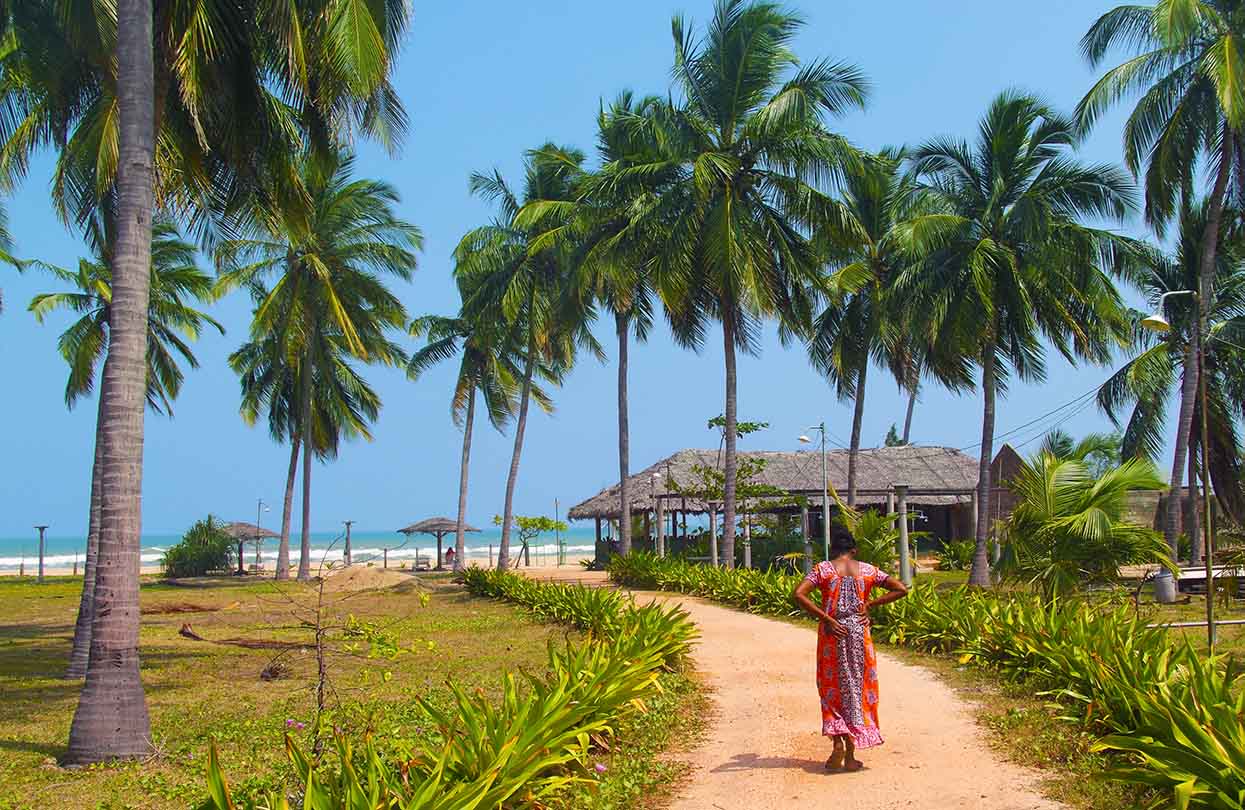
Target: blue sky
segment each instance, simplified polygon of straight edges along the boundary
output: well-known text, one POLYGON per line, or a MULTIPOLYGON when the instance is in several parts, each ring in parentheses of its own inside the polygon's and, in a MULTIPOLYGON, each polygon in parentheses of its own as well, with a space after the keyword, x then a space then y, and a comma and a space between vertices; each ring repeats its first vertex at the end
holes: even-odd
MULTIPOLYGON (((671 58, 670 15, 680 12, 702 21, 712 8, 709 0, 677 3, 643 0, 614 4, 534 0, 530 2, 416 3, 413 29, 397 68, 397 84, 414 124, 400 156, 393 160, 370 146, 360 154, 358 173, 392 182, 402 194, 401 214, 424 229, 427 244, 415 281, 397 290, 412 314, 453 312, 456 302, 449 254, 464 231, 484 221, 491 212, 466 191, 469 171, 496 168, 516 178, 523 150, 550 140, 591 150, 598 102, 623 90, 666 92, 671 58)), ((1033 90, 1069 111, 1095 78, 1076 51, 1079 37, 1113 3, 1067 0, 1025 6, 982 0, 956 2, 806 2, 798 4, 808 21, 796 49, 805 60, 826 56, 858 64, 874 85, 870 107, 837 123, 839 130, 864 147, 916 142, 937 134, 970 135, 991 97, 1008 86, 1033 90)), ((250 304, 240 296, 219 303, 213 311, 229 333, 205 335, 196 348, 202 367, 189 374, 173 420, 148 414, 145 457, 144 532, 178 532, 209 511, 233 520, 253 516, 257 497, 279 504, 288 456, 260 427, 248 428, 238 416, 238 386, 224 359, 246 336, 250 304)), ((41 327, 24 308, 33 294, 53 288, 46 276, 0 271, 7 309, 0 317, 0 367, 7 382, 0 409, 5 427, 0 447, 0 537, 26 536, 34 523, 48 523, 57 537, 85 529, 94 407, 89 401, 68 412, 62 400, 65 371, 54 341, 69 319, 57 316, 41 327)), ((374 440, 346 445, 337 461, 313 472, 313 528, 327 531, 352 518, 360 529, 386 529, 455 509, 461 437, 447 411, 454 368, 449 364, 412 385, 396 370, 368 371, 385 402, 374 440)), ((519 513, 548 513, 589 496, 616 477, 615 368, 585 358, 556 397, 556 415, 533 414, 523 458, 515 508, 519 513)), ((659 328, 648 343, 631 349, 632 467, 638 469, 679 448, 717 444, 704 423, 723 409, 721 340, 711 340, 700 355, 677 349, 659 328)), ((740 359, 739 417, 772 423, 743 447, 794 450, 803 427, 825 418, 836 442, 847 441, 851 412, 809 368, 802 348, 782 348, 771 329, 758 356, 740 359)), ((50 158, 43 159, 6 205, 19 255, 71 266, 83 248, 51 214, 47 196, 50 158)), ((1041 386, 1015 385, 999 407, 998 432, 1017 427, 1096 387, 1106 370, 1071 367, 1051 356, 1048 382, 1041 386)), ((928 388, 915 414, 914 440, 963 448, 980 440, 980 399, 928 388)), ((474 445, 469 517, 486 526, 501 506, 511 441, 480 423, 474 445)), ((863 444, 879 444, 891 422, 902 422, 904 401, 881 372, 870 377, 863 444)), ((1119 162, 1122 109, 1106 117, 1082 150, 1088 160, 1119 162)), ((1107 421, 1092 406, 1065 423, 1074 434, 1106 428, 1107 421)), ((603 323, 597 332, 608 347, 613 331, 603 323)))

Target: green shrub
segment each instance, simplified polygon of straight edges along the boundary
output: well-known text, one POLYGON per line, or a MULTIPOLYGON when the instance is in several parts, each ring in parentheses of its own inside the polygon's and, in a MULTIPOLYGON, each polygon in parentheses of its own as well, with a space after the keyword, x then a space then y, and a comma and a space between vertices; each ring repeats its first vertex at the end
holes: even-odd
MULTIPOLYGON (((541 583, 507 572, 486 571, 473 566, 463 573, 472 594, 515 602, 545 619, 567 623, 588 632, 587 642, 550 648, 547 673, 505 676, 500 702, 494 704, 481 692, 467 692, 452 683, 453 701, 444 707, 420 698, 418 703, 433 723, 440 750, 383 755, 367 737, 356 750, 349 739, 335 735, 335 757, 316 762, 287 741, 287 752, 305 788, 297 805, 305 810, 336 810, 359 807, 410 810, 481 810, 513 805, 540 806, 553 794, 587 777, 594 747, 611 736, 618 717, 644 707, 645 698, 655 693, 660 672, 679 665, 696 633, 685 611, 653 604, 641 605, 619 593, 570 585, 541 583)), ((213 750, 208 771, 210 810, 235 810, 236 806, 213 750)), ((290 806, 284 796, 273 794, 242 805, 249 810, 283 810, 290 806)))
POLYGON ((162 562, 165 574, 172 578, 203 576, 215 571, 226 571, 232 568, 237 542, 225 532, 222 524, 210 514, 207 518, 197 521, 185 534, 179 543, 171 547, 165 552, 162 562))
POLYGON ((942 548, 934 552, 937 560, 936 569, 940 571, 964 571, 970 569, 975 551, 975 540, 956 540, 945 543, 942 548))

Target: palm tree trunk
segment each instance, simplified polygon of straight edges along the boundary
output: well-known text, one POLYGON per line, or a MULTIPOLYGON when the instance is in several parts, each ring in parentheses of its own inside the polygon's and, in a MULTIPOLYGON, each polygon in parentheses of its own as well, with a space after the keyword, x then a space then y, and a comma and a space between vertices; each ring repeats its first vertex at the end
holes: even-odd
POLYGON ((983 352, 982 367, 983 411, 982 438, 980 451, 977 514, 975 538, 975 551, 969 579, 969 585, 985 587, 991 585, 988 542, 990 531, 989 519, 992 488, 990 467, 993 459, 993 437, 995 421, 996 375, 997 346, 991 336, 983 352))
POLYGON ((737 387, 735 341, 735 326, 733 320, 733 309, 728 306, 723 306, 723 333, 725 362, 724 493, 721 553, 725 568, 734 568, 735 521, 736 517, 737 437, 737 387))
POLYGON ((91 482, 88 530, 84 569, 83 585, 68 668, 64 677, 69 680, 85 676, 88 662, 93 616, 96 571, 99 545, 99 536, 102 505, 103 444, 102 427, 102 409, 103 399, 101 394, 97 408, 97 420, 91 482))
POLYGON ((501 537, 498 554, 497 569, 505 571, 509 564, 509 551, 511 523, 513 518, 513 498, 516 485, 526 423, 535 363, 535 333, 530 335, 521 393, 519 413, 516 423, 515 438, 505 494, 501 537))
POLYGON ((624 555, 629 554, 632 546, 629 473, 629 428, 628 405, 628 342, 629 318, 623 314, 616 314, 616 327, 618 342, 617 394, 618 400, 618 442, 620 483, 619 487, 620 509, 619 513, 623 518, 620 522, 620 553, 624 555))
POLYGON ((116 187, 118 225, 114 258, 109 347, 102 374, 101 409, 104 442, 100 532, 90 650, 85 682, 70 730, 67 762, 78 764, 144 756, 151 751, 150 722, 139 669, 139 582, 147 331, 153 198, 153 21, 151 0, 119 0, 117 11, 117 83, 119 118, 119 157, 116 187))
POLYGON ((292 508, 301 441, 298 435, 294 434, 291 439, 291 452, 284 495, 281 530, 275 576, 279 580, 289 580, 289 548, 292 517, 292 508))
POLYGON ((865 398, 865 389, 869 359, 866 353, 857 374, 855 403, 850 441, 848 464, 848 489, 847 502, 849 506, 855 507, 857 496, 857 469, 860 446, 865 398))
MULTIPOLYGON (((1203 539, 1201 521, 1200 499, 1198 475, 1198 448, 1200 443, 1197 439, 1198 434, 1194 433, 1190 437, 1188 444, 1188 461, 1189 519, 1186 530, 1190 543, 1191 550, 1188 562, 1192 565, 1196 565, 1202 560, 1203 552, 1203 539)), ((1200 425, 1195 421, 1192 429, 1197 430, 1200 425)), ((1199 411, 1197 419, 1202 417, 1199 411)))
POLYGON ((465 566, 465 518, 467 505, 469 461, 473 427, 476 390, 473 384, 469 392, 465 422, 463 445, 461 457, 458 507, 456 523, 454 571, 461 571, 465 566))
POLYGON ((919 385, 915 384, 910 390, 902 437, 904 445, 910 444, 910 437, 914 411, 918 393, 919 385))
POLYGON ((1197 393, 1196 345, 1191 338, 1187 343, 1183 363, 1180 404, 1168 500, 1164 523, 1164 537, 1173 559, 1177 559, 1179 536, 1184 518, 1183 478, 1189 455, 1189 439, 1192 434, 1197 393))
MULTIPOLYGON (((312 448, 310 443, 304 442, 303 457, 302 486, 300 556, 297 579, 304 582, 310 580, 310 532, 312 448)), ((309 356, 304 358, 301 383, 302 391, 301 424, 303 435, 309 435, 312 417, 311 393, 312 395, 311 360, 309 356)))

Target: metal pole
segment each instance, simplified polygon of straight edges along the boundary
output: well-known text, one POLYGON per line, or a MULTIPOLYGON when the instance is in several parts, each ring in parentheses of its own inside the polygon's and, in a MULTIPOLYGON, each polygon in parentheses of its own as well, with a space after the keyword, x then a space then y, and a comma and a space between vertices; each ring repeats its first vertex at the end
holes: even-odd
POLYGON ((1198 309, 1198 335, 1197 352, 1199 387, 1201 406, 1201 462, 1204 553, 1205 557, 1207 634, 1209 651, 1213 655, 1216 641, 1214 610, 1215 592, 1213 574, 1214 543, 1211 522, 1210 482, 1208 472, 1210 464, 1210 455, 1208 420, 1209 415, 1205 369, 1205 337, 1208 333, 1206 309, 1202 294, 1194 296, 1198 309))
POLYGON ((718 546, 716 522, 716 515, 717 511, 715 503, 709 503, 709 528, 710 556, 711 566, 718 567, 718 546))
POLYGON ((907 586, 911 586, 913 580, 910 554, 908 524, 907 485, 895 485, 899 526, 899 556, 901 581, 907 586))
POLYGON ((830 560, 830 528, 828 486, 828 478, 826 448, 826 429, 824 420, 820 425, 823 484, 823 500, 822 507, 824 559, 830 560))
POLYGON ((44 556, 45 558, 45 532, 48 527, 46 524, 33 527, 38 530, 39 534, 38 569, 38 582, 43 584, 45 575, 44 556))
POLYGON ((344 563, 348 566, 352 564, 351 528, 354 521, 350 520, 344 521, 346 531, 345 534, 345 543, 343 555, 344 563))
POLYGON ((804 545, 804 557, 803 568, 805 575, 811 573, 813 562, 813 548, 811 539, 809 513, 807 499, 802 499, 801 508, 801 523, 802 537, 804 545))
POLYGON ((260 549, 261 545, 260 531, 262 520, 262 512, 265 505, 261 497, 257 501, 257 519, 256 524, 257 530, 255 540, 255 567, 256 573, 258 576, 261 559, 260 549))
POLYGON ((559 529, 556 524, 560 519, 559 499, 555 498, 555 537, 557 553, 557 565, 561 566, 565 564, 565 551, 559 529))

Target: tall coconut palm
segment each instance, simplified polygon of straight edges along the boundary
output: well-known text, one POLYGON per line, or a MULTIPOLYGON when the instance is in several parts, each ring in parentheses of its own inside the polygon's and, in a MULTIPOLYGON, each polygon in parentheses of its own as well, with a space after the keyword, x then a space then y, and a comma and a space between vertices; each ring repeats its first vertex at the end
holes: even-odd
POLYGON ((283 198, 305 197, 289 167, 305 140, 320 154, 331 152, 339 138, 355 130, 393 142, 405 121, 388 76, 409 18, 407 3, 382 3, 364 7, 349 0, 307 0, 292 4, 257 0, 242 3, 162 4, 156 15, 151 0, 107 4, 92 0, 66 2, 9 4, 0 10, 0 24, 8 44, 0 58, 0 103, 8 111, 0 125, 0 174, 9 180, 24 174, 32 155, 46 147, 59 153, 52 191, 62 217, 86 223, 103 198, 115 194, 118 232, 113 330, 100 393, 112 425, 128 432, 106 437, 121 450, 115 459, 106 451, 101 556, 114 550, 126 556, 107 560, 114 577, 96 595, 109 609, 96 612, 96 623, 107 626, 98 639, 100 676, 88 678, 71 732, 69 760, 82 763, 146 752, 149 731, 137 664, 137 574, 122 576, 138 553, 143 381, 142 339, 152 205, 184 215, 200 233, 230 216, 258 188, 282 189, 283 198), (111 407, 115 375, 120 402, 111 407), (110 539, 114 524, 122 534, 114 546, 110 539))
MULTIPOLYGON (((1160 336, 1138 327, 1132 336, 1132 358, 1106 381, 1098 393, 1098 404, 1117 426, 1124 429, 1122 452, 1125 457, 1157 458, 1163 447, 1168 402, 1177 390, 1182 394, 1189 388, 1188 379, 1198 377, 1195 341, 1198 333, 1197 307, 1188 296, 1163 297, 1165 293, 1197 288, 1201 272, 1204 228, 1210 206, 1204 202, 1185 209, 1181 215, 1178 241, 1171 256, 1155 249, 1142 253, 1128 276, 1153 308, 1162 305, 1172 329, 1160 336)), ((1239 338, 1245 331, 1245 253, 1230 224, 1223 222, 1216 252, 1213 292, 1207 315, 1216 325, 1205 351, 1208 398, 1211 405, 1212 473, 1215 492, 1228 515, 1242 514, 1239 485, 1241 444, 1236 424, 1242 405, 1238 393, 1245 375, 1245 351, 1239 338)), ((1172 463, 1172 492, 1179 493, 1178 485, 1187 466, 1199 456, 1201 445, 1201 409, 1196 398, 1187 403, 1182 395, 1172 463)), ((1168 503, 1163 535, 1173 559, 1178 553, 1179 500, 1168 503)), ((1194 562, 1201 558, 1202 539, 1196 527, 1200 517, 1194 508, 1192 524, 1185 529, 1192 543, 1194 562)), ((1133 313, 1138 321, 1144 313, 1133 313)))
MULTIPOLYGON (((629 454, 630 434, 628 411, 629 344, 632 337, 644 342, 652 326, 654 305, 651 265, 669 230, 669 224, 646 215, 659 204, 659 199, 675 176, 672 167, 654 171, 650 168, 665 157, 661 144, 647 128, 634 126, 644 111, 654 109, 662 100, 652 97, 637 100, 627 91, 598 114, 598 156, 602 166, 595 172, 582 171, 571 155, 566 167, 576 173, 571 200, 539 200, 526 204, 516 219, 522 225, 550 229, 538 239, 538 244, 566 244, 574 255, 570 292, 588 305, 598 301, 613 317, 617 346, 617 396, 619 488, 619 515, 631 515, 629 454), (646 167, 640 174, 631 171, 638 166, 646 167)), ((624 555, 632 551, 632 521, 625 519, 619 522, 619 550, 624 555)), ((552 161, 566 160, 567 156, 554 149, 540 157, 552 161)))
POLYGON ((682 100, 643 113, 637 125, 656 131, 668 154, 652 165, 634 167, 633 174, 670 169, 675 175, 650 215, 673 225, 653 264, 654 282, 682 343, 699 347, 708 318, 721 323, 725 371, 724 536, 722 553, 728 567, 734 565, 737 459, 737 351, 753 352, 763 320, 778 317, 785 335, 805 334, 811 321, 812 287, 820 284, 820 257, 808 234, 837 215, 827 187, 858 154, 843 138, 827 130, 826 119, 864 105, 867 89, 863 76, 852 66, 821 59, 802 66, 790 47, 804 21, 776 4, 720 0, 702 38, 698 39, 682 16, 673 18, 674 75, 682 100))
MULTIPOLYGON (((902 389, 914 390, 921 351, 917 338, 907 327, 913 320, 904 314, 904 301, 895 297, 893 288, 903 270, 917 260, 908 249, 906 224, 912 216, 931 213, 942 201, 935 196, 921 193, 913 178, 903 169, 904 150, 889 149, 847 167, 835 226, 820 231, 834 267, 829 279, 829 303, 814 321, 807 347, 812 365, 833 383, 840 399, 855 399, 849 446, 847 504, 855 507, 857 496, 857 469, 864 411, 867 374, 872 362, 888 368, 902 389)), ((910 416, 905 421, 905 444, 910 426, 910 416)))
MULTIPOLYGON (((221 273, 217 288, 221 293, 243 285, 254 286, 275 277, 272 287, 261 291, 251 330, 253 340, 260 341, 271 334, 298 382, 296 422, 303 445, 301 553, 297 578, 310 579, 310 484, 312 455, 321 445, 313 441, 317 411, 313 406, 318 379, 326 385, 340 384, 345 355, 366 363, 393 365, 405 362, 405 353, 386 337, 389 331, 406 327, 405 309, 384 283, 383 275, 409 280, 417 264, 416 253, 423 246, 420 229, 400 219, 393 210, 400 198, 391 186, 375 180, 352 180, 353 158, 342 154, 331 162, 305 163, 302 181, 310 196, 309 204, 275 205, 254 209, 245 238, 223 242, 216 254, 221 273)), ((326 428, 322 442, 335 434, 326 428)))
MULTIPOLYGON (((518 383, 523 373, 524 359, 522 335, 503 323, 472 321, 462 317, 423 316, 412 321, 409 332, 413 338, 427 338, 427 344, 412 355, 407 367, 408 377, 414 381, 435 364, 461 354, 451 402, 451 417, 455 424, 463 427, 463 442, 460 467, 458 508, 456 521, 454 570, 461 570, 465 565, 465 529, 469 466, 477 393, 482 396, 489 422, 501 433, 517 411, 518 383)), ((551 402, 541 387, 533 382, 530 394, 547 413, 553 411, 551 402)))
MULTIPOLYGON (((197 339, 206 324, 224 333, 222 325, 191 304, 209 298, 213 279, 196 265, 195 248, 182 240, 174 225, 159 221, 153 228, 151 275, 147 325, 147 404, 154 412, 172 415, 171 404, 180 391, 184 376, 178 360, 193 369, 199 365, 187 341, 197 339)), ((27 262, 27 266, 43 268, 55 278, 73 287, 75 291, 39 294, 31 302, 29 308, 41 324, 51 312, 66 310, 81 314, 60 336, 58 348, 71 369, 65 390, 65 403, 71 408, 94 389, 97 370, 108 349, 112 292, 110 267, 112 239, 98 218, 86 234, 95 256, 80 260, 76 272, 38 262, 27 262)), ((85 674, 90 645, 101 512, 103 457, 102 422, 97 418, 83 586, 70 659, 65 678, 79 678, 85 674)))
POLYGON ((910 241, 927 249, 930 258, 905 275, 906 294, 919 303, 912 315, 924 314, 933 356, 965 360, 980 368, 983 397, 982 439, 980 448, 976 550, 969 582, 983 586, 990 583, 988 550, 995 402, 1013 372, 1023 380, 1042 380, 1045 373, 1043 340, 1071 362, 1081 357, 1099 363, 1108 361, 1111 340, 1125 329, 1121 303, 1108 271, 1114 271, 1128 248, 1110 232, 1081 225, 1082 217, 1122 218, 1131 208, 1131 186, 1124 174, 1111 166, 1079 164, 1071 154, 1079 139, 1074 124, 1034 97, 1009 90, 996 97, 980 122, 976 144, 946 138, 929 141, 913 152, 913 166, 929 192, 942 197, 949 212, 917 217, 909 224, 910 241))
POLYGON ((509 566, 513 503, 534 380, 539 365, 546 365, 555 384, 573 364, 577 347, 583 347, 600 356, 600 349, 588 328, 590 314, 582 309, 580 300, 568 295, 571 265, 569 248, 558 243, 544 247, 538 241, 540 232, 517 221, 522 206, 540 200, 569 200, 582 156, 576 151, 547 144, 527 155, 522 197, 516 195, 498 173, 473 175, 469 184, 473 193, 499 205, 499 215, 492 223, 465 234, 455 251, 455 272, 462 290, 469 290, 463 305, 463 316, 474 322, 493 320, 502 321, 522 335, 523 370, 519 382, 519 397, 514 442, 505 493, 497 567, 502 571, 509 566), (548 159, 556 151, 559 159, 548 159))
POLYGON ((155 139, 151 0, 119 0, 117 5, 116 60, 119 172, 116 181, 116 239, 111 264, 111 294, 108 353, 103 367, 99 419, 102 442, 101 513, 90 649, 84 686, 72 721, 67 760, 79 763, 145 755, 150 749, 150 722, 139 672, 138 644, 139 626, 138 583, 141 525, 141 485, 144 407, 148 364, 146 359, 151 255, 155 139))
MULTIPOLYGON (((1134 176, 1144 177, 1146 218, 1161 235, 1183 206, 1192 206, 1197 197, 1206 196, 1198 275, 1193 286, 1204 301, 1213 301, 1218 248, 1225 205, 1234 200, 1239 206, 1245 187, 1245 100, 1239 55, 1245 31, 1245 15, 1238 0, 1165 0, 1149 5, 1118 6, 1100 17, 1081 40, 1081 50, 1091 65, 1099 66, 1117 49, 1131 54, 1123 63, 1107 71, 1082 100, 1077 110, 1083 127, 1091 127, 1105 110, 1127 97, 1137 97, 1137 103, 1126 122, 1123 135, 1125 159, 1134 176), (1209 189, 1199 190, 1197 172, 1200 161, 1205 161, 1215 177, 1209 189)), ((1177 441, 1190 434, 1197 391, 1196 374, 1185 374, 1177 423, 1177 441)), ((1170 546, 1176 542, 1180 510, 1173 504, 1166 510, 1165 537, 1170 546)), ((1183 458, 1173 465, 1170 492, 1180 493, 1184 465, 1183 458)), ((1195 367, 1196 342, 1185 341, 1184 367, 1195 367)), ((1169 586, 1160 598, 1175 599, 1174 588, 1169 586)))

